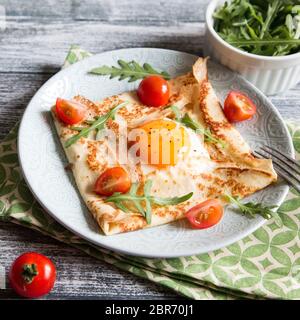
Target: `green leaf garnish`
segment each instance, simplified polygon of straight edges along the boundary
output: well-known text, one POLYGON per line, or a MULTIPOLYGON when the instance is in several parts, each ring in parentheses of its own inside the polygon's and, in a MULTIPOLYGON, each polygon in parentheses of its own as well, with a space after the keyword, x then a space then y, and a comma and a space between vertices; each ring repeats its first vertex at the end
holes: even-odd
POLYGON ((282 226, 282 221, 280 217, 276 211, 272 210, 273 209, 277 208, 277 206, 266 206, 260 203, 256 203, 252 202, 242 203, 240 199, 237 197, 231 196, 230 194, 226 193, 224 196, 226 200, 233 204, 237 206, 242 213, 250 218, 254 218, 257 215, 259 215, 266 219, 269 219, 274 218, 275 222, 278 226, 282 226))
POLYGON ((181 113, 178 107, 174 105, 170 105, 172 106, 169 106, 174 114, 175 116, 175 120, 179 122, 181 122, 181 113))
POLYGON ((170 79, 170 76, 166 71, 160 72, 156 70, 148 63, 144 63, 143 66, 139 65, 138 63, 134 61, 126 62, 122 60, 118 60, 119 68, 114 66, 110 67, 105 65, 95 68, 89 71, 89 73, 97 75, 110 75, 110 79, 117 77, 119 77, 119 80, 123 80, 129 78, 128 82, 133 82, 137 80, 142 79, 150 75, 159 75, 168 80, 170 79))
POLYGON ((214 28, 225 41, 238 48, 254 54, 269 56, 280 56, 295 53, 300 51, 300 10, 299 1, 295 0, 270 0, 266 1, 258 0, 233 0, 229 3, 227 1, 214 12, 214 28))
POLYGON ((65 146, 67 148, 77 141, 82 137, 86 137, 91 131, 104 129, 105 123, 106 123, 108 119, 113 118, 117 110, 126 105, 129 102, 124 102, 114 107, 108 112, 105 115, 98 117, 93 122, 92 121, 88 127, 71 127, 71 129, 78 131, 79 131, 79 133, 73 136, 66 141, 65 146))
POLYGON ((87 127, 78 127, 74 126, 69 129, 71 129, 75 131, 79 131, 79 132, 86 128, 87 127))
POLYGON ((251 45, 260 46, 271 45, 269 46, 276 45, 286 45, 293 44, 300 45, 300 39, 273 39, 267 40, 268 39, 264 40, 230 40, 227 42, 235 46, 247 46, 251 45))
POLYGON ((161 206, 171 205, 175 205, 186 201, 192 197, 193 193, 192 192, 180 197, 164 198, 156 197, 150 195, 150 191, 152 186, 152 180, 147 180, 144 185, 143 191, 143 195, 137 195, 138 187, 139 187, 137 183, 133 183, 129 192, 124 194, 120 193, 115 193, 111 196, 105 199, 105 202, 111 202, 115 204, 118 208, 125 212, 129 212, 131 211, 128 207, 129 204, 134 207, 140 214, 146 218, 147 224, 151 224, 152 209, 152 205, 155 204, 161 206))
POLYGON ((177 121, 181 123, 185 126, 192 129, 193 130, 204 135, 204 138, 206 142, 214 143, 215 144, 219 144, 222 148, 226 148, 226 143, 222 140, 215 137, 214 136, 209 129, 204 128, 197 122, 192 119, 188 114, 189 113, 185 113, 183 117, 182 117, 179 109, 174 105, 170 106, 171 109, 175 115, 176 122, 177 121))

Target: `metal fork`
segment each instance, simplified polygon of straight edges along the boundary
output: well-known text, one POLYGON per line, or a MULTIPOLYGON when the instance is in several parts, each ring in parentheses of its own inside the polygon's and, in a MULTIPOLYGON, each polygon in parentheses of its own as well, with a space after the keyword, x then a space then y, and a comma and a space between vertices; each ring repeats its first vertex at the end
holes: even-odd
POLYGON ((271 158, 273 162, 274 167, 277 173, 299 192, 300 192, 300 165, 292 158, 280 151, 268 146, 263 146, 259 148, 261 149, 252 152, 260 158, 261 157, 266 158, 266 156, 271 158))

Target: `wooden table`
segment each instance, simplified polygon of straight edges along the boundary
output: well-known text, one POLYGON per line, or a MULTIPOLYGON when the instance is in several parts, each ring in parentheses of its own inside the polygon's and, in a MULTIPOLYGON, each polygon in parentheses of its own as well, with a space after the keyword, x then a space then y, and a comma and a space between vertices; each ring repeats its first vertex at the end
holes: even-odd
MULTIPOLYGON (((0 139, 2 139, 20 118, 30 99, 42 84, 59 70, 70 45, 77 44, 95 53, 119 48, 140 47, 153 47, 174 49, 201 55, 203 45, 204 19, 205 8, 209 0, 172 0, 167 1, 155 0, 46 0, 25 1, 19 0, 0 0, 0 16, 4 6, 6 13, 6 29, 2 31, 0 21, 0 139)), ((47 298, 50 299, 79 298, 120 299, 168 299, 178 297, 174 293, 103 263, 87 256, 79 251, 30 230, 8 223, 0 223, 0 264, 4 265, 7 271, 13 260, 21 253, 27 251, 38 251, 52 258, 57 265, 58 277, 55 288, 47 298)), ((300 84, 298 87, 278 96, 272 97, 273 102, 285 118, 299 118, 300 102, 300 84)), ((17 298, 10 288, 0 291, 0 298, 17 298)))

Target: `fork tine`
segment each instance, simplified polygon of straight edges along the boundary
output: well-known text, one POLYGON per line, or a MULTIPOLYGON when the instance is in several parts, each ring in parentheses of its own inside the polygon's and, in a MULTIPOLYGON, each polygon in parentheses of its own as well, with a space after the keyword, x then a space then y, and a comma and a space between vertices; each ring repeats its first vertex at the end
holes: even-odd
MULTIPOLYGON (((295 179, 290 177, 290 172, 285 169, 284 167, 280 166, 277 162, 273 162, 274 164, 274 166, 279 175, 286 180, 289 184, 293 186, 296 191, 300 192, 300 185, 299 181, 295 179)), ((265 157, 265 155, 257 151, 254 152, 255 156, 256 154, 260 157, 266 158, 265 157)))
POLYGON ((287 181, 296 191, 300 192, 300 184, 297 182, 296 182, 292 179, 279 167, 275 164, 274 166, 276 171, 277 171, 279 175, 287 181))
POLYGON ((270 152, 261 148, 262 151, 268 155, 271 155, 272 157, 273 162, 275 163, 283 169, 284 169, 289 172, 289 174, 294 177, 297 181, 300 181, 300 170, 296 170, 293 166, 286 162, 287 161, 282 160, 282 156, 278 157, 274 155, 270 152), (289 171, 288 170, 289 168, 289 171))
POLYGON ((300 166, 295 160, 290 157, 286 155, 282 152, 266 145, 261 147, 262 150, 270 154, 283 162, 288 166, 293 169, 299 174, 300 174, 300 166))

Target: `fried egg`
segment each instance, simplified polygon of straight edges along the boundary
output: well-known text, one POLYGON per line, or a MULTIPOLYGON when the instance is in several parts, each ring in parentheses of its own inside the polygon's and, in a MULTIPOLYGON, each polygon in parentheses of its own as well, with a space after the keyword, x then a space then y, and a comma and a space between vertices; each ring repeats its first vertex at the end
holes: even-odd
POLYGON ((170 197, 179 196, 190 192, 194 193, 193 198, 197 198, 201 197, 201 174, 210 172, 215 168, 215 163, 211 161, 207 149, 205 148, 203 136, 173 120, 166 118, 163 119, 153 120, 140 126, 145 132, 147 138, 141 148, 147 149, 146 152, 140 152, 145 156, 141 158, 142 181, 151 180, 153 184, 152 191, 153 195, 161 197, 170 197))

